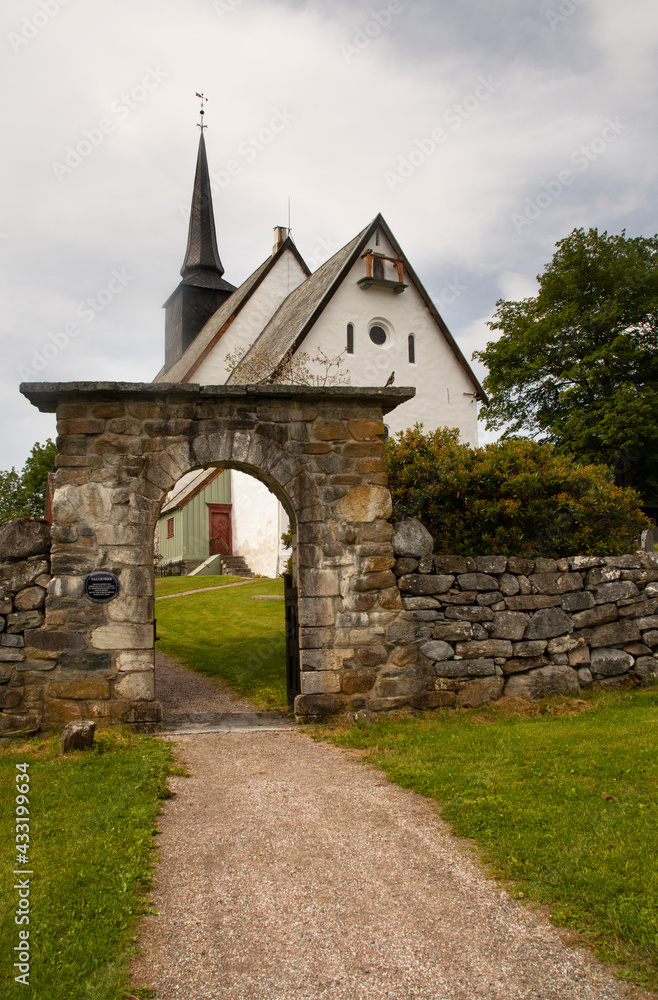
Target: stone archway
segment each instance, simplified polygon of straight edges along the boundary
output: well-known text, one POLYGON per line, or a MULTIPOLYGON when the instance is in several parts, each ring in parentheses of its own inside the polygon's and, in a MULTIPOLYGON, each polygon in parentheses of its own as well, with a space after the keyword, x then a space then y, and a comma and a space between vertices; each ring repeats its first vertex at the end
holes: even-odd
POLYGON ((241 469, 259 478, 281 499, 297 532, 295 576, 298 587, 302 693, 294 706, 302 716, 357 706, 360 692, 370 692, 383 666, 398 657, 400 595, 393 572, 391 501, 383 458, 383 415, 412 396, 414 389, 310 388, 281 386, 202 386, 188 384, 48 383, 23 385, 20 389, 39 410, 57 413, 59 454, 53 501, 52 568, 44 625, 30 634, 26 665, 49 656, 43 722, 66 722, 71 715, 141 724, 157 723, 160 709, 153 699, 153 530, 165 495, 185 472, 212 465, 241 469), (120 583, 119 597, 105 604, 93 604, 83 595, 84 578, 95 569, 116 573, 120 583))

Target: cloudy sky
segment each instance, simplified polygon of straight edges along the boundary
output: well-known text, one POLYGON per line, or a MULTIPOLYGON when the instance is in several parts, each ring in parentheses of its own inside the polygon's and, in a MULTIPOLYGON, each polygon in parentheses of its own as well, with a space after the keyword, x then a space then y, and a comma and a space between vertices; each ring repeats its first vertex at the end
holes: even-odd
POLYGON ((658 13, 654 0, 378 0, 65 0, 6 0, 0 15, 3 155, 0 190, 0 225, 2 369, 0 395, 0 469, 22 464, 33 442, 54 434, 54 418, 40 414, 17 392, 20 380, 151 380, 162 364, 164 316, 161 305, 176 285, 184 251, 198 136, 196 90, 208 94, 206 139, 214 185, 218 238, 227 278, 238 285, 271 251, 273 225, 285 224, 291 196, 293 237, 313 269, 382 211, 468 357, 488 339, 486 324, 498 299, 531 295, 556 242, 578 225, 645 235, 656 233, 658 143, 655 126, 658 13))

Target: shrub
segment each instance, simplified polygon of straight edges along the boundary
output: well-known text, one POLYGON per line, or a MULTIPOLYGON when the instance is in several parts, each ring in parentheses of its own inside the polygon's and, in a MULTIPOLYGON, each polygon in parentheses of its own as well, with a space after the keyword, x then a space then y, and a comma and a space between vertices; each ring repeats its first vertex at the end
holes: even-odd
POLYGON ((393 501, 393 521, 408 517, 418 518, 434 536, 436 552, 470 555, 499 554, 536 557, 581 554, 612 554, 634 551, 641 531, 650 526, 639 508, 640 496, 632 489, 615 487, 611 470, 604 466, 580 464, 568 455, 558 454, 552 446, 523 439, 508 439, 476 449, 458 442, 458 429, 441 428, 426 434, 418 424, 386 441, 385 452, 393 501))

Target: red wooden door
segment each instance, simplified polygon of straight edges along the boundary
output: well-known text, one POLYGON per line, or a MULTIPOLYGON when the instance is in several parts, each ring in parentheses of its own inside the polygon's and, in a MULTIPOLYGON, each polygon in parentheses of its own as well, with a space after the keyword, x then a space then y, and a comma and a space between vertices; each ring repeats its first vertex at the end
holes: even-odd
POLYGON ((232 551, 231 505, 217 504, 208 504, 209 514, 209 555, 219 554, 230 555, 232 551))

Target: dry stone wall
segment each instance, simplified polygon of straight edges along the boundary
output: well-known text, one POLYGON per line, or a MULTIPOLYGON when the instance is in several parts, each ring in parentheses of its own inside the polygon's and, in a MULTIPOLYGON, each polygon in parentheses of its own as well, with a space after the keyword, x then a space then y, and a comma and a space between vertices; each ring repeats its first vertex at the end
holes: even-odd
POLYGON ((44 610, 48 586, 51 580, 50 567, 50 527, 47 522, 22 518, 0 526, 0 735, 34 731, 40 728, 47 672, 51 665, 31 644, 31 637, 43 626, 45 619, 44 610))
POLYGON ((648 553, 610 557, 575 556, 562 559, 528 559, 499 556, 468 557, 432 554, 434 540, 420 523, 410 519, 397 524, 393 542, 397 558, 394 570, 402 596, 403 618, 415 632, 418 676, 424 671, 428 679, 424 690, 410 700, 419 708, 446 705, 477 706, 505 695, 533 700, 558 694, 575 695, 593 683, 604 689, 645 683, 658 672, 658 554, 648 553))

